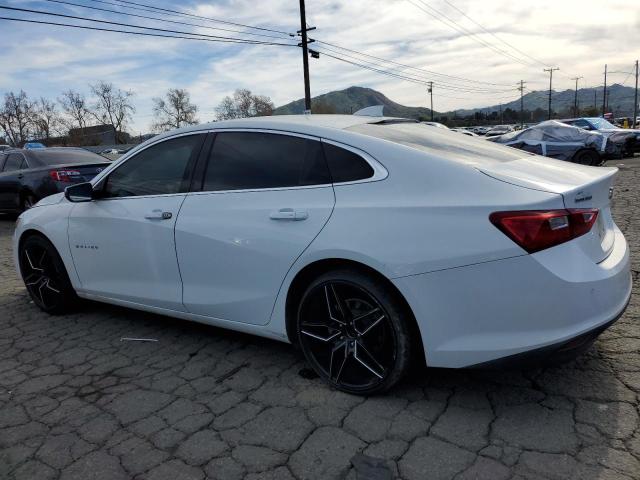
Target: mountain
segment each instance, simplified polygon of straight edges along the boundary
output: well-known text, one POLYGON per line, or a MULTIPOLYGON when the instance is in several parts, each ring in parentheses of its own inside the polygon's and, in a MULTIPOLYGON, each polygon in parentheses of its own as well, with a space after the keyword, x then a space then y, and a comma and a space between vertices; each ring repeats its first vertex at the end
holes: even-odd
MULTIPOLYGON (((430 116, 430 109, 421 107, 409 107, 394 102, 380 92, 369 88, 353 86, 343 90, 331 92, 312 98, 312 106, 314 111, 318 108, 318 113, 344 113, 349 114, 362 108, 374 105, 385 105, 384 114, 389 116, 418 119, 420 117, 426 117, 430 116)), ((304 112, 304 99, 300 99, 274 109, 274 115, 295 114, 300 114, 304 112)))
MULTIPOLYGON (((320 113, 351 113, 365 107, 376 105, 384 105, 384 114, 388 116, 419 119, 421 117, 425 119, 430 117, 430 109, 421 107, 410 107, 394 102, 380 92, 370 88, 353 86, 346 89, 327 93, 312 98, 312 108, 320 113)), ((616 117, 633 115, 634 88, 616 84, 607 88, 608 104, 608 111, 613 112, 616 117)), ((507 103, 441 113, 435 112, 435 116, 442 118, 461 117, 473 115, 477 112, 486 113, 509 109, 519 112, 520 108, 520 98, 507 103)), ((574 90, 552 91, 552 107, 554 111, 568 116, 574 104, 574 90)), ((580 109, 585 109, 594 106, 594 99, 598 109, 602 110, 602 88, 590 88, 578 89, 578 101, 580 109)), ((548 107, 548 91, 534 91, 524 95, 524 109, 532 112, 538 109, 546 111, 548 107)), ((274 109, 274 114, 278 115, 291 114, 301 114, 304 110, 304 100, 300 99, 274 109)), ((437 92, 434 90, 434 97, 437 98, 437 92)), ((518 96, 516 91, 513 96, 518 96)))
MULTIPOLYGON (((613 112, 616 117, 633 115, 634 88, 615 84, 607 88, 608 106, 607 112, 613 112)), ((580 109, 592 108, 595 106, 601 113, 603 89, 599 88, 583 88, 578 90, 578 104, 580 109)), ((571 112, 574 106, 575 90, 565 90, 563 91, 552 91, 552 108, 554 112, 571 112)), ((523 98, 524 109, 531 111, 538 109, 548 111, 548 90, 529 92, 523 98)), ((510 109, 520 112, 520 98, 500 105, 499 104, 483 107, 455 110, 456 116, 465 116, 480 112, 484 113, 502 110, 510 109)), ((448 112, 451 116, 454 112, 448 112)))

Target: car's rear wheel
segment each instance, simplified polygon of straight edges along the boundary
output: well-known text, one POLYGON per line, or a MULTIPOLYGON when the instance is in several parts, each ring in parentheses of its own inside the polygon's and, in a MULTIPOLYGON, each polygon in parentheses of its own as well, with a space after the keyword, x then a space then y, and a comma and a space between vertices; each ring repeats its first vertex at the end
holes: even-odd
POLYGON ((34 303, 42 310, 51 314, 62 314, 71 310, 77 305, 77 297, 71 284, 63 262, 55 248, 48 240, 39 235, 31 235, 23 241, 19 249, 19 260, 22 276, 26 287, 34 303))
POLYGON ((411 355, 411 342, 407 315, 402 305, 384 283, 361 272, 349 270, 339 270, 323 274, 309 285, 302 297, 298 308, 297 321, 298 340, 307 360, 320 377, 336 388, 349 393, 367 395, 387 390, 401 379, 408 367, 411 355))
POLYGON ((592 150, 579 150, 574 157, 574 162, 583 165, 596 166, 601 163, 601 159, 600 155, 596 152, 592 150))

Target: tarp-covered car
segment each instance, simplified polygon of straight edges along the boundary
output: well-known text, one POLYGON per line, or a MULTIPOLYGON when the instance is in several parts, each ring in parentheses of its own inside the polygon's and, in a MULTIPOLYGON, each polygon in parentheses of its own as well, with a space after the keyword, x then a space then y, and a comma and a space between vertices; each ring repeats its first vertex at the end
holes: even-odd
POLYGON ((489 138, 487 140, 506 145, 533 153, 553 158, 586 165, 600 165, 605 159, 615 157, 620 155, 619 147, 608 141, 607 137, 597 132, 590 132, 580 128, 571 126, 555 120, 549 120, 523 130, 489 138))
POLYGON ((621 157, 633 157, 635 153, 640 152, 640 129, 626 129, 617 127, 604 118, 596 117, 584 117, 582 118, 560 120, 564 123, 582 128, 588 131, 596 131, 608 137, 609 142, 616 144, 620 151, 621 157))

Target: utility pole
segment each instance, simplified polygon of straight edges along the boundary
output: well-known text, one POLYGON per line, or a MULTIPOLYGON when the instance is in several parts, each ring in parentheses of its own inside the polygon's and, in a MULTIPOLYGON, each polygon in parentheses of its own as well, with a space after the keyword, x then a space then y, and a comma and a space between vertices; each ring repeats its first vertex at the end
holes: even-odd
POLYGON ((430 94, 430 108, 431 113, 430 115, 432 123, 434 121, 433 102, 433 82, 431 81, 429 81, 428 93, 430 94))
POLYGON ((308 52, 308 42, 307 31, 315 29, 316 27, 308 28, 306 23, 305 0, 299 0, 300 10, 301 29, 297 32, 301 37, 302 41, 298 45, 302 47, 303 57, 303 66, 305 94, 305 114, 311 113, 311 106, 310 83, 309 75, 308 52))
POLYGON ((639 64, 638 60, 636 60, 635 65, 635 86, 634 105, 633 124, 632 128, 636 128, 637 124, 638 108, 638 86, 639 68, 639 64))
POLYGON ((596 116, 598 112, 597 103, 597 87, 594 87, 594 108, 596 112, 596 116))
POLYGON ((575 82, 575 86, 574 107, 574 115, 575 117, 579 116, 578 105, 578 81, 584 77, 575 77, 571 79, 576 81, 575 82))
POLYGON ((521 94, 520 103, 520 117, 521 129, 524 128, 524 116, 523 101, 524 83, 526 83, 522 80, 521 79, 520 84, 520 85, 517 89, 519 90, 521 94))
POLYGON ((505 123, 503 121, 503 117, 502 104, 499 104, 500 121, 500 125, 501 124, 505 123))
POLYGON ((607 86, 607 65, 605 65, 604 76, 604 81, 603 100, 602 111, 602 115, 604 118, 606 111, 606 106, 607 86))
POLYGON ((543 69, 543 71, 551 73, 550 74, 549 92, 548 105, 548 119, 550 120, 552 116, 552 111, 551 107, 552 101, 551 99, 552 95, 552 82, 553 72, 559 70, 559 68, 557 67, 552 67, 548 69, 543 69))

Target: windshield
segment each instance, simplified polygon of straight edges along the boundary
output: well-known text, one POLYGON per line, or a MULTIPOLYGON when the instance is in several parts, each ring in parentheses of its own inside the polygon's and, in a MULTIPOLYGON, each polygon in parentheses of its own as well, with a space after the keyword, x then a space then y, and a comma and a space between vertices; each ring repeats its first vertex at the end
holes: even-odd
POLYGON ((603 118, 591 118, 587 120, 597 129, 615 129, 618 127, 616 127, 612 124, 603 118))
POLYGON ((347 130, 396 143, 420 150, 432 155, 468 164, 481 165, 517 160, 526 156, 524 152, 489 142, 485 140, 464 135, 449 130, 435 128, 422 124, 405 123, 389 125, 361 124, 347 128, 347 130))

